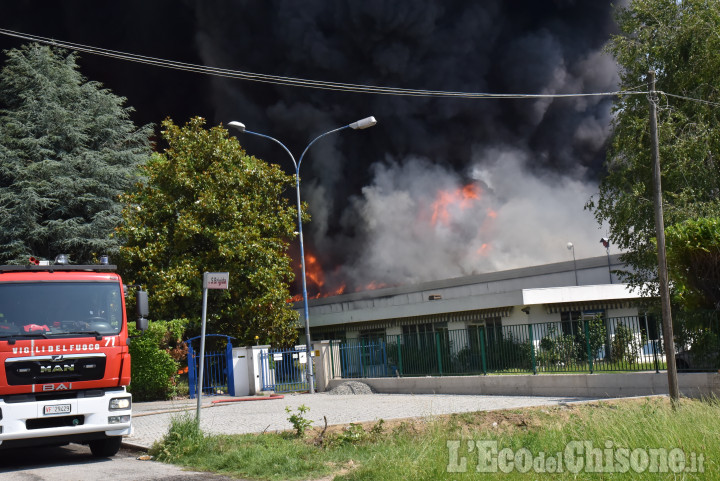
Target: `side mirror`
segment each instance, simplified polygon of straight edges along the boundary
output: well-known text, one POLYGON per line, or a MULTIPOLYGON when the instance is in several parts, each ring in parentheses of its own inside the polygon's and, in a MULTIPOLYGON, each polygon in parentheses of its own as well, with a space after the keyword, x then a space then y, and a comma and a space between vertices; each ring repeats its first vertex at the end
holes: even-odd
POLYGON ((139 290, 136 292, 137 314, 138 318, 136 322, 136 328, 141 331, 145 331, 148 327, 148 321, 147 317, 149 314, 148 299, 148 295, 147 291, 139 290))

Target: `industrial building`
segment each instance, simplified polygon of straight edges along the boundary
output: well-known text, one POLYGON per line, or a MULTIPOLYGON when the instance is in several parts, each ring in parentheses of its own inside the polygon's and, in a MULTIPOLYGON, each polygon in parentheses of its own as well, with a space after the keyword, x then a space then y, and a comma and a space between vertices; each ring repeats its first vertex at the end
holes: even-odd
MULTIPOLYGON (((309 314, 312 340, 343 340, 379 338, 385 336, 420 334, 465 329, 482 326, 487 330, 522 324, 555 323, 559 326, 570 326, 580 320, 598 316, 607 319, 639 316, 645 312, 646 300, 636 291, 621 283, 616 272, 627 268, 616 255, 596 257, 428 282, 412 285, 365 291, 309 300, 309 314)), ((299 302, 296 306, 302 318, 302 307, 299 302)))

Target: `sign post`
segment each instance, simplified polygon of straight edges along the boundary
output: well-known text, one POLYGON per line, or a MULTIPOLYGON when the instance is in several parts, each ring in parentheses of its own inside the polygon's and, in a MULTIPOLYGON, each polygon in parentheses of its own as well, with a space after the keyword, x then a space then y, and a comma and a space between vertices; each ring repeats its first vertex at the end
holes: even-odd
POLYGON ((207 297, 208 289, 228 289, 229 285, 229 272, 215 273, 205 272, 203 276, 202 320, 201 325, 201 338, 200 357, 198 381, 197 392, 197 406, 196 421, 199 427, 200 422, 201 402, 202 396, 204 369, 205 343, 206 327, 207 301, 207 297))

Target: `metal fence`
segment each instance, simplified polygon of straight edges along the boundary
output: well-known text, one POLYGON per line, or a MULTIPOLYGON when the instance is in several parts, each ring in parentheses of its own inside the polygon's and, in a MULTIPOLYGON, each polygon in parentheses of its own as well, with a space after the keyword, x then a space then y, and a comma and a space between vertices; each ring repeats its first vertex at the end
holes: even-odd
POLYGON ((307 370, 308 354, 304 347, 301 349, 282 349, 263 351, 260 352, 260 374, 262 389, 277 392, 288 392, 305 391, 309 390, 309 383, 307 379, 307 370))
MULTIPOLYGON (((549 322, 504 326, 474 326, 460 330, 446 330, 362 339, 331 342, 331 354, 339 356, 339 373, 333 361, 333 377, 351 378, 396 376, 463 375, 497 373, 534 373, 645 371, 659 371, 666 368, 660 321, 650 316, 604 319, 600 317, 562 322, 549 322)), ((694 323, 686 316, 679 316, 675 333, 678 370, 717 370, 720 366, 720 339, 717 312, 694 323)))

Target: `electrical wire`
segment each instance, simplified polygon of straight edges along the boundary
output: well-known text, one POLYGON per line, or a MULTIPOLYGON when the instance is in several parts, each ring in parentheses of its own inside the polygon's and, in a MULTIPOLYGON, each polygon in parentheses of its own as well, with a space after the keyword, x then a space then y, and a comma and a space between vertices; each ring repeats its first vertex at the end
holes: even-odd
POLYGON ((691 101, 700 103, 708 105, 715 107, 720 107, 720 103, 689 97, 673 94, 661 91, 657 91, 658 94, 662 94, 671 97, 683 100, 691 101))
POLYGON ((0 34, 86 53, 148 65, 201 74, 271 84, 336 91, 382 95, 474 99, 538 99, 618 96, 648 94, 644 91, 626 90, 607 92, 552 94, 526 94, 510 93, 506 94, 473 92, 411 89, 322 81, 264 74, 205 66, 139 55, 53 39, 0 28, 0 34))

